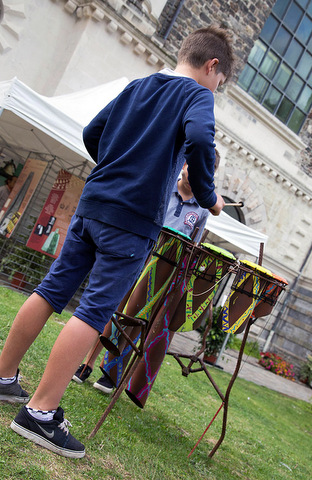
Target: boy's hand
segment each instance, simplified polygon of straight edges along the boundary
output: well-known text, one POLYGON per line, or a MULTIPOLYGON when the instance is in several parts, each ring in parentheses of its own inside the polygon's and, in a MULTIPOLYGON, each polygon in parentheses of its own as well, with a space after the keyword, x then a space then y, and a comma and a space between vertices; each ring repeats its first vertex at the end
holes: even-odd
POLYGON ((217 201, 214 206, 208 209, 212 215, 217 216, 219 215, 221 211, 224 207, 225 203, 222 196, 218 194, 216 194, 217 196, 217 201))

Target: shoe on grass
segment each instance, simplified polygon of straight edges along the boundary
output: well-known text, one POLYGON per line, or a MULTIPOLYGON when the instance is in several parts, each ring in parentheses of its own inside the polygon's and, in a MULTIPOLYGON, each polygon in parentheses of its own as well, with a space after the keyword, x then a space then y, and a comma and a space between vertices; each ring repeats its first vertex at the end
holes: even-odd
POLYGON ((101 391, 106 394, 109 394, 113 392, 114 386, 110 379, 105 375, 103 375, 98 381, 93 384, 93 387, 101 391))
POLYGON ((13 383, 7 384, 0 384, 0 401, 3 401, 11 403, 27 403, 29 400, 29 396, 27 392, 23 390, 19 383, 19 370, 17 370, 16 378, 13 383))
POLYGON ((11 427, 15 432, 29 440, 49 450, 60 455, 71 458, 82 458, 85 454, 85 446, 77 440, 69 433, 68 426, 71 426, 70 422, 64 418, 64 410, 59 406, 54 416, 52 421, 41 421, 36 419, 29 414, 25 406, 20 411, 11 424, 11 427))
POLYGON ((74 380, 76 383, 81 384, 89 377, 92 372, 92 368, 90 366, 83 364, 77 369, 77 370, 75 374, 73 375, 72 380, 74 380))

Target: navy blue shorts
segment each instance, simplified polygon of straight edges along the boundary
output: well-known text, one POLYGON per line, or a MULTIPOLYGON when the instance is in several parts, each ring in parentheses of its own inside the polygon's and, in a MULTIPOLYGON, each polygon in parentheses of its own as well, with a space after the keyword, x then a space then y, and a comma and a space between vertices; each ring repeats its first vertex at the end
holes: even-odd
POLYGON ((63 246, 59 256, 53 263, 49 272, 35 291, 51 305, 57 313, 61 313, 90 271, 88 285, 84 291, 74 315, 102 333, 106 324, 109 320, 123 298, 130 289, 143 268, 144 263, 153 244, 152 240, 95 220, 85 218, 74 215, 63 246))

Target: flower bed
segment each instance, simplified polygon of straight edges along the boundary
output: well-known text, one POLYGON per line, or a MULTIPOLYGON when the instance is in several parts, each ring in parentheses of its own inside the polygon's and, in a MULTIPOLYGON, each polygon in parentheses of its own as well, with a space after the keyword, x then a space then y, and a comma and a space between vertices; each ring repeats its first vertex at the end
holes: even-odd
POLYGON ((268 370, 278 375, 293 381, 295 380, 294 378, 295 374, 293 370, 293 365, 288 362, 284 360, 279 356, 274 353, 268 352, 260 352, 261 359, 259 360, 259 364, 268 370))

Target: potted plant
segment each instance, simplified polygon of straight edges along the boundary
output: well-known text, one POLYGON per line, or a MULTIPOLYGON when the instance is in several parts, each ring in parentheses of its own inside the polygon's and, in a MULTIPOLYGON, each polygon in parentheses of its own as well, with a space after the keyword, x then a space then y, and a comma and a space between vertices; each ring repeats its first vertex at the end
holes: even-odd
MULTIPOLYGON (((213 364, 215 363, 220 352, 224 341, 228 333, 224 331, 218 325, 218 319, 221 313, 222 307, 213 307, 212 323, 211 327, 206 337, 205 342, 204 356, 203 359, 206 363, 213 364)), ((205 324, 200 326, 198 330, 200 334, 202 344, 206 328, 209 323, 209 318, 207 318, 205 324)), ((235 335, 231 334, 230 335, 227 343, 227 347, 229 347, 233 341, 235 335)))
POLYGON ((51 261, 50 257, 29 248, 22 244, 16 243, 12 248, 8 248, 6 253, 0 263, 0 272, 6 275, 10 281, 12 286, 18 289, 24 289, 28 283, 30 290, 39 283, 48 271, 51 261))
POLYGON ((312 355, 307 354, 307 360, 301 365, 300 372, 300 379, 302 382, 308 384, 312 389, 312 355))

